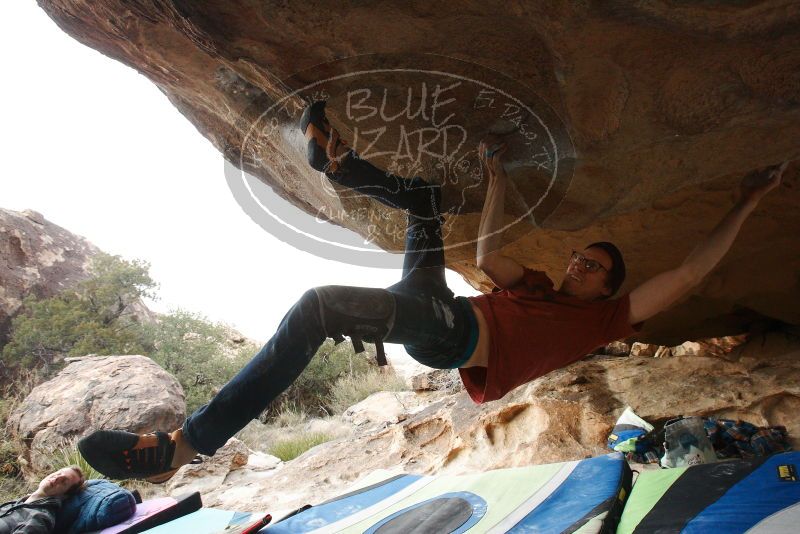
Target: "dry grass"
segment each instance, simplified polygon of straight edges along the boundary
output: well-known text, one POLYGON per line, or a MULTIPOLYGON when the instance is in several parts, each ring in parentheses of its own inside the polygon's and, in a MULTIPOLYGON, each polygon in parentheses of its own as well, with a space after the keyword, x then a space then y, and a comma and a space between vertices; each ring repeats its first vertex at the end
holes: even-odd
POLYGON ((7 431, 7 421, 9 416, 19 404, 42 379, 39 373, 33 370, 21 370, 16 376, 12 383, 8 384, 0 393, 0 428, 4 429, 0 439, 0 503, 9 501, 20 497, 36 489, 38 481, 23 476, 20 459, 23 453, 21 444, 17 438, 7 431))
POLYGON ((308 414, 302 407, 292 403, 285 406, 281 412, 273 419, 272 424, 279 427, 289 428, 298 426, 304 424, 309 418, 308 414))
POLYGON ((280 417, 282 424, 275 422, 267 424, 254 420, 235 436, 244 442, 246 446, 252 450, 268 453, 279 458, 283 461, 288 461, 298 456, 307 450, 319 444, 338 437, 335 433, 330 433, 311 430, 306 429, 309 421, 305 416, 294 412, 282 418, 280 417), (285 424, 288 420, 292 420, 296 423, 292 425, 285 424))
POLYGON ((294 458, 306 450, 323 442, 344 437, 353 432, 349 425, 342 423, 341 419, 337 416, 322 418, 312 418, 306 415, 302 410, 288 409, 281 413, 273 420, 266 424, 256 420, 252 421, 234 437, 244 442, 249 449, 262 452, 276 456, 284 461, 294 458))
POLYGON ((288 461, 293 459, 310 449, 320 444, 332 440, 328 434, 316 432, 306 432, 287 439, 283 439, 272 444, 267 451, 270 454, 279 458, 283 461, 288 461))
MULTIPOLYGON (((265 452, 286 461, 293 459, 311 448, 324 442, 344 436, 346 432, 337 429, 338 415, 322 419, 310 419, 301 406, 289 405, 267 425, 256 421, 252 422, 236 436, 250 448, 265 452)), ((341 414, 348 408, 378 391, 401 391, 407 389, 405 382, 393 373, 389 374, 378 369, 355 375, 349 375, 338 380, 332 389, 330 404, 336 414, 341 414)))
POLYGON ((277 427, 270 424, 263 423, 256 418, 235 435, 235 438, 241 440, 250 450, 265 452, 270 442, 275 439, 277 427))
POLYGON ((407 385, 400 377, 393 373, 386 373, 377 369, 359 375, 351 376, 346 376, 338 380, 332 390, 330 403, 336 414, 341 414, 351 406, 365 399, 374 393, 381 391, 403 391, 408 389, 407 385))
POLYGON ((266 424, 256 420, 248 425, 235 436, 245 443, 250 449, 269 453, 282 459, 293 458, 321 442, 344 437, 350 430, 345 431, 337 427, 340 423, 339 415, 348 408, 378 391, 399 391, 408 390, 405 382, 395 374, 376 369, 363 373, 346 376, 337 380, 332 390, 330 401, 336 415, 324 418, 311 418, 301 405, 295 404, 288 405, 266 424))
POLYGON ((305 412, 294 407, 289 407, 280 412, 276 417, 266 423, 256 419, 252 421, 234 436, 243 442, 249 449, 262 452, 267 452, 270 446, 277 441, 299 431, 308 422, 309 418, 305 412))
POLYGON ((10 501, 18 499, 23 496, 31 493, 36 489, 36 484, 31 481, 27 481, 18 477, 0 477, 0 503, 4 503, 10 501))

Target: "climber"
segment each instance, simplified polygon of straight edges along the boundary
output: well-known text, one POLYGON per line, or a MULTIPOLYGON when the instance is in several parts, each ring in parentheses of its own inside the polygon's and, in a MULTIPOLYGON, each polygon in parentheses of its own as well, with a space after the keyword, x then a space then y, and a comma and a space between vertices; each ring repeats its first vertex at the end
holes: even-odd
POLYGON ((83 487, 85 480, 83 473, 78 466, 69 466, 49 474, 43 478, 34 493, 0 505, 0 533, 45 534, 54 531, 57 513, 61 506, 63 499, 80 491, 83 487))
POLYGON ((625 267, 619 250, 609 242, 597 242, 571 254, 562 284, 557 290, 546 274, 526 268, 498 252, 503 200, 507 179, 503 166, 504 145, 488 139, 479 146, 479 155, 490 179, 479 230, 477 264, 495 284, 499 291, 475 297, 455 297, 445 284, 440 187, 417 177, 408 179, 386 173, 360 157, 341 138, 325 117, 325 102, 317 102, 306 109, 299 125, 306 137, 309 164, 332 181, 369 196, 385 205, 406 211, 408 220, 402 280, 386 289, 328 286, 308 290, 286 314, 274 335, 259 352, 212 400, 189 416, 181 427, 171 433, 157 432, 142 435, 118 430, 98 430, 78 442, 81 453, 94 468, 112 478, 143 478, 156 483, 169 479, 179 467, 195 459, 197 453, 211 455, 298 378, 327 336, 337 340, 348 335, 357 347, 361 341, 402 343, 412 357, 429 368, 458 369, 470 397, 478 403, 499 399, 517 386, 585 357, 592 349, 633 333, 641 322, 670 306, 706 275, 728 250, 742 223, 764 194, 778 185, 785 166, 756 174, 759 180, 742 183, 742 199, 678 267, 654 277, 623 297, 611 300, 625 278, 625 267))

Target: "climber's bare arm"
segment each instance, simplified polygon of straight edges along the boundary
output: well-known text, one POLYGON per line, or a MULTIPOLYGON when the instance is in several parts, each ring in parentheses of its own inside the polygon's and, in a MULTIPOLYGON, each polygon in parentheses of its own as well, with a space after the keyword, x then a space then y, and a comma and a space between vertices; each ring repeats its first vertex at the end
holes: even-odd
POLYGON ((477 265, 492 281, 497 287, 504 288, 512 287, 522 278, 524 271, 522 266, 512 258, 502 255, 499 251, 501 244, 504 210, 504 200, 507 181, 507 176, 503 167, 502 155, 508 148, 504 145, 495 145, 491 146, 486 142, 481 142, 479 146, 480 158, 487 172, 489 182, 479 228, 479 237, 477 249, 477 265), (487 150, 495 151, 487 158, 487 150))
POLYGON ((678 268, 659 274, 645 282, 630 293, 630 323, 634 324, 643 321, 668 308, 695 286, 714 268, 731 247, 743 223, 766 193, 779 185, 782 175, 789 163, 785 162, 781 165, 754 172, 747 175, 741 183, 741 198, 704 240, 699 243, 678 268))

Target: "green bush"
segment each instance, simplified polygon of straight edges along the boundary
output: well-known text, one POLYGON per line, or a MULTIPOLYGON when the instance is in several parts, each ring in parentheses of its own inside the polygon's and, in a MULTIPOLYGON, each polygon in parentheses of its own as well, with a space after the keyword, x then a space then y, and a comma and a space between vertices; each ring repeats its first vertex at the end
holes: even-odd
POLYGON ((365 344, 366 352, 359 354, 354 353, 351 343, 346 342, 336 345, 329 339, 324 342, 301 375, 284 393, 275 400, 267 410, 267 418, 272 419, 288 407, 304 411, 313 416, 331 415, 333 410, 330 403, 332 390, 337 380, 346 376, 356 376, 367 372, 376 367, 374 346, 365 344))
POLYGON ((305 433, 293 438, 279 441, 271 445, 268 450, 269 454, 277 457, 283 461, 288 461, 293 459, 310 449, 322 443, 329 441, 331 437, 323 433, 314 432, 310 433, 305 433))
POLYGON ((245 365, 257 350, 256 346, 248 342, 236 344, 230 342, 228 330, 222 325, 211 323, 201 315, 182 310, 178 310, 168 315, 162 316, 156 324, 145 326, 146 338, 153 349, 149 356, 164 369, 176 377, 183 388, 186 396, 187 413, 190 413, 209 401, 217 391, 245 365))
POLYGON ((142 298, 154 296, 155 283, 148 274, 149 264, 138 260, 128 261, 116 256, 99 254, 92 258, 91 278, 78 284, 74 289, 46 299, 29 296, 23 300, 22 311, 12 320, 9 341, 4 347, 0 359, 0 375, 6 375, 7 380, 22 369, 41 369, 45 377, 57 370, 57 365, 64 356, 123 354, 146 353, 141 329, 130 307, 142 298))
MULTIPOLYGON (((150 278, 148 263, 138 260, 127 261, 117 256, 99 254, 92 259, 92 278, 78 284, 76 288, 47 299, 26 298, 21 313, 12 321, 9 341, 3 349, 0 361, 0 377, 13 380, 14 374, 26 369, 38 369, 43 379, 55 374, 65 356, 124 354, 142 354, 150 357, 178 379, 186 394, 187 411, 191 412, 207 402, 259 349, 250 343, 233 344, 228 339, 228 331, 224 326, 211 323, 201 315, 181 310, 162 316, 152 324, 139 324, 130 308, 142 298, 155 296, 156 283, 150 278)), ((328 339, 320 348, 298 380, 268 408, 265 418, 273 417, 290 406, 313 415, 331 414, 331 393, 336 381, 345 376, 359 376, 374 367, 374 347, 368 344, 366 353, 356 355, 350 343, 335 345, 328 339)))
MULTIPOLYGON (((227 327, 209 321, 201 315, 181 310, 160 317, 152 323, 141 324, 132 311, 142 298, 155 298, 156 283, 149 277, 149 263, 103 254, 93 257, 91 270, 92 276, 69 290, 50 298, 27 297, 20 312, 12 321, 8 341, 0 353, 0 382, 6 385, 0 395, 0 425, 4 426, 10 411, 33 387, 59 370, 65 356, 140 354, 148 356, 177 378, 183 389, 189 414, 204 404, 251 359, 259 348, 251 343, 233 343, 227 327)), ((298 380, 266 409, 263 419, 278 418, 277 423, 287 428, 308 416, 331 415, 343 404, 356 402, 377 389, 395 388, 382 383, 378 385, 370 373, 375 367, 374 346, 367 345, 367 353, 355 354, 349 342, 336 345, 328 339, 320 348, 298 380), (364 386, 358 378, 363 375, 374 385, 364 386)), ((8 488, 22 488, 18 462, 19 444, 5 436, 0 442, 0 480, 8 488)), ((329 437, 318 433, 278 446, 290 449, 282 457, 296 455, 329 437)), ((53 465, 62 463, 64 453, 56 451, 53 465)))

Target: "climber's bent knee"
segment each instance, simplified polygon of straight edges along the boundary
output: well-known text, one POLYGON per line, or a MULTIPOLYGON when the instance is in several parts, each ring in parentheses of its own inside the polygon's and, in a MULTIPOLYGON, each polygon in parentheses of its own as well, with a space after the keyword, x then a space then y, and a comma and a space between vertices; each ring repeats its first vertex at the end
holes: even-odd
POLYGON ((361 340, 373 343, 380 343, 392 329, 395 318, 395 302, 393 294, 384 289, 332 285, 313 288, 318 298, 321 319, 326 335, 338 342, 345 336, 351 337, 357 350, 361 340))

